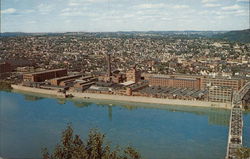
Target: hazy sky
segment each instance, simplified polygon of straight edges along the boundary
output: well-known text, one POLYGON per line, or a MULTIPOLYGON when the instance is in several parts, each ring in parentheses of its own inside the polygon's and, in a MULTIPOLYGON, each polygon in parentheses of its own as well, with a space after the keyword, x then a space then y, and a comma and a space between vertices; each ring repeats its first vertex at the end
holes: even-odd
POLYGON ((249 0, 1 0, 1 32, 14 32, 18 31, 27 32, 53 32, 76 31, 125 31, 174 30, 232 30, 245 29, 249 28, 249 0))

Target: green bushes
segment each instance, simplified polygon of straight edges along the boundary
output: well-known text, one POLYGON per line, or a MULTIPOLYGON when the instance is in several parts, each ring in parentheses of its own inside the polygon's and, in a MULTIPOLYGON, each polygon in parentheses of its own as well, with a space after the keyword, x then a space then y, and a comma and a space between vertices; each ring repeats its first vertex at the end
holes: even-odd
POLYGON ((50 154, 49 153, 47 149, 43 149, 43 159, 141 159, 140 155, 136 150, 131 147, 128 147, 123 150, 119 148, 112 150, 110 145, 105 143, 104 138, 105 140, 105 135, 101 133, 96 130, 91 130, 89 133, 87 141, 83 141, 80 137, 79 135, 74 135, 73 130, 71 126, 68 126, 66 130, 62 133, 61 142, 56 147, 54 151, 50 154))
POLYGON ((0 80, 0 90, 7 90, 8 91, 12 89, 11 84, 9 81, 0 80))
POLYGON ((243 148, 239 148, 237 151, 237 155, 239 158, 240 159, 249 159, 250 157, 250 148, 242 147, 243 148))

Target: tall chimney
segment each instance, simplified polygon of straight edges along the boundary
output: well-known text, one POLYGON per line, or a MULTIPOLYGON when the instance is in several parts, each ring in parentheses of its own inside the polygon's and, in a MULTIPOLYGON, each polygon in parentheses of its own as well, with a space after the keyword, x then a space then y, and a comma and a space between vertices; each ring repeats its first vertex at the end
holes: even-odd
POLYGON ((111 64, 110 55, 111 54, 107 53, 107 60, 108 68, 107 72, 108 70, 107 74, 109 79, 107 80, 110 81, 111 77, 111 64))

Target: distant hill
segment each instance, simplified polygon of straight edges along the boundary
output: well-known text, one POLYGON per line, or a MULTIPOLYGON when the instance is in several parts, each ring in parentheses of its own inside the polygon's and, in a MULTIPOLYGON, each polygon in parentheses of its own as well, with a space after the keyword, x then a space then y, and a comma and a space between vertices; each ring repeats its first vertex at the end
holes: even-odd
POLYGON ((107 32, 62 32, 36 33, 12 32, 10 32, 0 33, 1 38, 2 37, 6 37, 25 36, 78 36, 95 37, 100 38, 109 37, 130 38, 140 37, 159 38, 171 37, 180 38, 204 38, 221 39, 231 41, 246 43, 250 43, 250 29, 246 29, 248 30, 230 31, 226 32, 226 31, 195 31, 190 30, 186 31, 129 31, 107 32))
POLYGON ((18 32, 6 32, 4 33, 0 33, 1 37, 8 37, 11 36, 9 37, 16 36, 22 36, 26 35, 26 33, 18 32))
POLYGON ((62 35, 65 33, 32 33, 18 32, 2 32, 4 33, 0 33, 0 36, 3 37, 10 37, 25 36, 39 36, 50 35, 54 36, 52 35, 62 35))
POLYGON ((190 30, 188 31, 128 31, 108 32, 72 32, 52 33, 54 32, 48 33, 34 33, 14 32, 8 32, 0 33, 1 38, 2 37, 6 37, 25 36, 58 36, 62 35, 81 36, 100 37, 170 37, 168 36, 175 37, 188 37, 192 38, 203 37, 210 37, 217 34, 221 33, 225 33, 225 31, 194 31, 190 30))
POLYGON ((239 42, 246 43, 250 43, 250 29, 248 29, 244 30, 230 31, 225 33, 213 35, 212 38, 221 39, 227 40, 230 41, 239 42))

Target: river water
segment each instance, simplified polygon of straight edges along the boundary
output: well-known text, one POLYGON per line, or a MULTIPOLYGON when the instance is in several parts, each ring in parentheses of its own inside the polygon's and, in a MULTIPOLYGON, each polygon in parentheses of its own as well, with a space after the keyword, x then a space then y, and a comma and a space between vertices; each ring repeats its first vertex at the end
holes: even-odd
MULTIPOLYGON (((221 159, 225 158, 227 142, 230 111, 221 109, 174 106, 169 106, 154 104, 141 104, 109 101, 89 100, 69 100, 57 99, 39 95, 18 93, 14 92, 5 92, 1 91, 0 94, 0 151, 0 157, 9 159, 14 158, 22 159, 35 158, 41 158, 41 149, 46 147, 51 151, 55 146, 59 142, 62 130, 66 129, 67 123, 71 123, 76 133, 85 139, 90 128, 97 128, 102 132, 106 134, 106 139, 113 145, 118 145, 125 146, 130 145, 136 148, 142 155, 146 159, 221 159)), ((250 113, 244 113, 244 146, 250 146, 250 113)))

